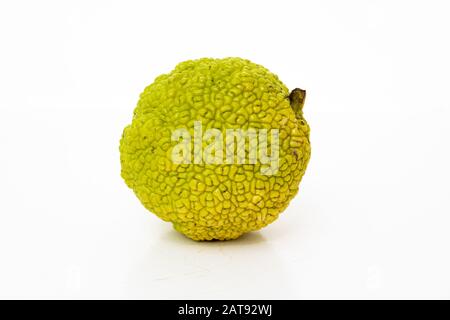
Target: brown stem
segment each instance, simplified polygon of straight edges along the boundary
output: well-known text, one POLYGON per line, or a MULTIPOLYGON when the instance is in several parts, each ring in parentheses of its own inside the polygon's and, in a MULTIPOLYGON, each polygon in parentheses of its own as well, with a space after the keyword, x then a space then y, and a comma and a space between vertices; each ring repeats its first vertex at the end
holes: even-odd
POLYGON ((306 91, 298 88, 296 88, 290 93, 289 97, 290 103, 293 110, 297 116, 302 117, 303 117, 303 111, 302 111, 304 104, 306 96, 306 91))

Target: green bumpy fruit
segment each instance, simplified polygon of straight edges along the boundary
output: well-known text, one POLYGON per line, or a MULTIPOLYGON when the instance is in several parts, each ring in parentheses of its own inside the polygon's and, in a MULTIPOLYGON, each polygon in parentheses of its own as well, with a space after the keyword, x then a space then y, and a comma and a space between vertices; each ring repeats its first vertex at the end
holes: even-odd
MULTIPOLYGON (((290 93, 278 77, 262 66, 240 58, 211 59, 204 58, 182 62, 170 73, 159 76, 143 92, 135 110, 132 122, 124 130, 120 145, 122 177, 146 208, 165 221, 172 222, 175 229, 193 240, 226 240, 238 238, 242 234, 262 228, 275 220, 296 194, 310 158, 309 127, 303 116, 302 109, 306 92, 296 88, 290 93), (278 171, 271 175, 261 173, 263 162, 258 159, 255 163, 210 164, 202 163, 174 163, 171 152, 180 141, 173 141, 172 134, 176 129, 185 128, 194 136, 194 123, 200 121, 204 130, 215 128, 224 132, 228 129, 278 129, 279 135, 278 171)), ((250 152, 249 141, 245 140, 245 154, 250 152)), ((202 147, 208 146, 208 142, 202 141, 202 147)))

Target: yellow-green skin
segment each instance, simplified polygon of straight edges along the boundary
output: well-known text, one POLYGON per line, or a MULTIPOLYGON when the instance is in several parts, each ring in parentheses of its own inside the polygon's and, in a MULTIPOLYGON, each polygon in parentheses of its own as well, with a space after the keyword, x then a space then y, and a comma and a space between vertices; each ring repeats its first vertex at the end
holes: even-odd
POLYGON ((164 220, 172 222, 175 229, 193 240, 225 240, 234 239, 245 233, 259 229, 273 222, 286 207, 298 191, 300 181, 306 169, 310 156, 309 127, 303 117, 301 105, 295 105, 296 100, 277 76, 261 66, 240 58, 204 59, 181 62, 171 73, 159 76, 141 95, 131 124, 124 129, 120 145, 122 177, 146 208, 164 220), (186 128, 193 134, 194 121, 202 121, 203 130, 216 127, 221 130, 254 128, 279 129, 279 169, 276 175, 261 175, 259 159, 256 164, 174 164, 171 157, 172 149, 178 142, 171 140, 172 131, 179 128, 186 128))

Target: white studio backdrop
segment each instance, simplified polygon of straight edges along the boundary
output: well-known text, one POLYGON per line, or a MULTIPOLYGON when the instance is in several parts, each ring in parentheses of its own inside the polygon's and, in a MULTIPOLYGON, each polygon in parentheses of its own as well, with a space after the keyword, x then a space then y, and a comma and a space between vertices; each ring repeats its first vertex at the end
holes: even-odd
POLYGON ((450 58, 450 5, 443 1, 41 1, 1 1, 0 14, 0 298, 131 298, 144 299, 249 298, 286 299, 337 298, 450 298, 450 237, 449 170, 450 58), (275 224, 233 242, 196 243, 177 234, 171 227, 146 211, 121 179, 118 146, 123 127, 129 123, 140 92, 160 74, 170 71, 178 62, 191 58, 241 56, 268 67, 291 89, 298 87, 308 90, 304 114, 311 126, 312 157, 298 195, 275 224))

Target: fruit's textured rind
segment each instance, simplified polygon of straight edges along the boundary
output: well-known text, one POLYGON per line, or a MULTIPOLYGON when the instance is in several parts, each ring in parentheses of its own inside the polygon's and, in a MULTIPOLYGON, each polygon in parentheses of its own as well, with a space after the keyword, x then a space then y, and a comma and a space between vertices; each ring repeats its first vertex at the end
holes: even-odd
POLYGON ((296 194, 310 157, 309 127, 303 116, 301 107, 291 105, 290 92, 277 76, 261 66, 240 58, 204 59, 181 62, 172 72, 160 76, 143 91, 134 113, 132 123, 125 128, 120 144, 122 177, 146 208, 164 220, 172 222, 175 229, 194 240, 222 240, 235 239, 244 233, 260 229, 275 220, 296 194), (178 142, 172 141, 171 134, 175 129, 186 128, 193 135, 194 121, 201 121, 204 130, 215 128, 222 130, 231 129, 279 129, 279 171, 273 175, 261 174, 261 163, 248 164, 175 164, 171 157, 172 149, 178 142))

